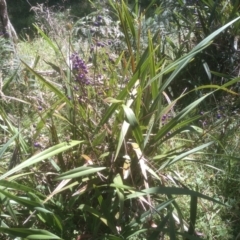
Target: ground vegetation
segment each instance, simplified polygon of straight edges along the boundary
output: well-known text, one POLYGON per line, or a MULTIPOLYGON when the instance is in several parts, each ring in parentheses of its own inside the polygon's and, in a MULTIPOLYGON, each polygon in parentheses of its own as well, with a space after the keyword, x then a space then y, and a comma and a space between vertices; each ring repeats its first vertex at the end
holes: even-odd
MULTIPOLYGON (((239 238, 239 135, 239 26, 240 22, 238 1, 145 1, 86 1, 80 6, 74 1, 69 5, 57 5, 55 1, 47 4, 31 1, 31 34, 18 29, 19 40, 13 43, 11 39, 0 37, 0 186, 0 239, 111 239, 115 240, 126 239, 189 239, 227 240, 239 238), (89 11, 79 15, 73 14, 86 3, 90 6, 89 11)), ((9 0, 10 18, 13 10, 9 0)), ((25 6, 26 1, 18 1, 25 6)))

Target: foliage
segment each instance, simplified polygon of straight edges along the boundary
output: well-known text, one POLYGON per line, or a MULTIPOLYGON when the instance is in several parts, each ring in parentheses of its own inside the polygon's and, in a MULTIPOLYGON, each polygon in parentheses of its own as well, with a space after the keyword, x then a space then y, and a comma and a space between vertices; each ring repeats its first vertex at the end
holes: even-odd
POLYGON ((11 70, 16 70, 17 66, 17 60, 13 57, 15 50, 13 45, 7 40, 3 38, 0 38, 0 57, 1 55, 0 64, 0 70, 5 77, 8 73, 10 74, 12 73, 11 70))
MULTIPOLYGON (((216 190, 207 194, 198 190, 197 176, 195 187, 187 178, 184 182, 178 168, 188 169, 187 161, 199 162, 219 172, 220 166, 214 166, 200 160, 209 152, 216 157, 227 158, 229 167, 238 159, 225 146, 232 131, 239 126, 233 119, 222 119, 223 113, 217 110, 210 113, 204 112, 199 113, 199 106, 209 103, 209 98, 219 92, 237 95, 230 87, 239 81, 238 76, 230 77, 222 84, 195 84, 193 90, 184 91, 179 87, 174 89, 176 79, 183 79, 191 70, 193 62, 198 62, 204 52, 210 51, 212 44, 223 32, 238 23, 239 18, 230 18, 220 26, 211 28, 208 24, 208 31, 196 44, 180 46, 155 28, 158 19, 156 14, 166 11, 159 6, 152 15, 154 1, 143 11, 136 3, 134 8, 129 8, 125 1, 111 1, 106 6, 98 2, 92 7, 98 10, 80 19, 73 24, 67 24, 65 29, 60 28, 63 21, 58 24, 56 14, 51 13, 49 25, 34 25, 41 41, 50 48, 55 56, 50 60, 47 55, 37 55, 32 63, 23 57, 19 82, 12 82, 12 89, 17 86, 20 90, 14 93, 10 103, 5 98, 0 108, 1 134, 5 140, 1 142, 0 156, 1 160, 0 192, 1 208, 0 236, 9 239, 81 239, 173 239, 200 239, 202 235, 207 239, 215 239, 210 233, 205 232, 206 226, 201 226, 200 217, 204 218, 203 213, 199 210, 202 204, 211 204, 219 209, 224 205, 216 190), (40 57, 44 60, 47 71, 39 72, 40 57), (224 126, 229 134, 225 137, 217 132, 224 126), (190 102, 185 101, 196 92, 203 94, 196 99, 192 97, 190 102), (179 101, 184 102, 184 106, 179 105, 179 101)), ((182 13, 175 16, 176 25, 168 24, 171 29, 179 31, 178 27, 185 24, 182 13)), ((182 32, 186 38, 191 39, 194 26, 190 26, 182 32)), ((200 7, 202 21, 207 19, 209 15, 204 13, 205 7, 200 7)), ((9 81, 3 80, 2 91, 6 94, 9 81)), ((231 178, 230 167, 227 177, 231 178)), ((224 73, 214 73, 222 77, 224 73)), ((191 166, 192 174, 196 166, 191 166)))
POLYGON ((56 0, 47 0, 49 1, 41 0, 21 0, 17 1, 17 6, 16 1, 12 0, 8 0, 7 5, 8 3, 8 10, 11 21, 17 31, 22 37, 26 37, 25 35, 32 37, 35 35, 34 29, 32 28, 32 24, 39 20, 36 14, 35 9, 37 8, 42 11, 42 15, 44 14, 48 17, 44 20, 47 20, 49 16, 46 14, 56 15, 60 14, 64 14, 64 11, 68 10, 66 13, 68 16, 71 11, 71 15, 77 17, 83 16, 91 12, 91 5, 88 0, 60 0, 62 1, 56 0))
MULTIPOLYGON (((197 55, 195 59, 186 67, 186 71, 182 72, 175 79, 172 85, 172 95, 176 97, 186 88, 189 89, 193 89, 198 86, 206 84, 216 84, 221 85, 230 79, 226 76, 237 77, 238 75, 239 58, 238 49, 239 22, 233 26, 220 34, 214 39, 212 44, 197 55)), ((174 41, 170 38, 166 37, 166 41, 169 43, 169 47, 173 49, 170 52, 174 53, 176 57, 186 54, 192 46, 200 42, 216 29, 239 16, 238 5, 238 1, 197 1, 192 3, 191 2, 185 5, 181 4, 180 10, 175 4, 172 13, 168 18, 170 17, 174 19, 175 24, 170 25, 166 28, 170 32, 174 31, 178 32, 178 38, 174 41)), ((190 98, 197 98, 203 95, 205 91, 196 91, 194 94, 190 95, 190 98)), ((217 100, 223 96, 222 94, 213 94, 217 100)), ((234 86, 238 89, 238 83, 234 86)), ((188 103, 189 98, 185 99, 188 103)), ((216 100, 212 99, 213 103, 216 100)))

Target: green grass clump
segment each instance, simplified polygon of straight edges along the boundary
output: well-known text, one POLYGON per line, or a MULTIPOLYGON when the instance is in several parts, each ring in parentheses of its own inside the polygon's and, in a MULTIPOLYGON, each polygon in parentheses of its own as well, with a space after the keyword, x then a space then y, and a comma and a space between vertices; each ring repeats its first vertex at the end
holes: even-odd
MULTIPOLYGON (((237 111, 234 116, 226 101, 219 102, 221 95, 228 99, 238 95, 235 90, 239 78, 219 72, 212 71, 203 58, 203 72, 197 83, 189 88, 185 83, 190 69, 211 47, 212 42, 224 32, 238 24, 239 17, 227 21, 215 29, 201 29, 206 35, 194 44, 183 45, 176 41, 177 36, 189 38, 189 43, 194 37, 191 26, 180 28, 184 22, 190 24, 181 14, 182 8, 176 4, 179 13, 167 28, 181 30, 181 34, 167 37, 155 28, 159 12, 166 14, 166 9, 152 5, 142 11, 136 4, 131 10, 125 1, 116 2, 111 0, 106 5, 109 11, 102 9, 100 3, 96 11, 70 24, 57 35, 52 35, 62 22, 58 24, 53 14, 47 30, 39 25, 34 26, 39 35, 33 41, 21 41, 17 46, 17 51, 21 64, 13 75, 1 77, 2 106, 0 104, 0 124, 1 146, 0 150, 1 168, 0 184, 1 214, 0 236, 6 239, 18 238, 23 239, 179 239, 230 239, 238 234, 235 222, 238 216, 231 210, 238 207, 238 198, 234 193, 238 188, 238 124, 237 111), (224 78, 222 84, 209 83, 204 85, 201 77, 205 74, 224 78), (176 89, 176 79, 181 79, 182 86, 176 89)), ((203 21, 208 17, 203 7, 198 17, 203 21)))

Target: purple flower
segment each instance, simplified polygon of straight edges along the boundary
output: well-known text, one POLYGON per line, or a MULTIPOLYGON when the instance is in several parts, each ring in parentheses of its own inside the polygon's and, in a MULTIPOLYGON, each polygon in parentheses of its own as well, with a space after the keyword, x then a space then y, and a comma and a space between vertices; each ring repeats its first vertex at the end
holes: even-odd
POLYGON ((99 47, 104 47, 105 46, 102 42, 98 42, 95 44, 99 47))
POLYGON ((101 23, 99 22, 94 22, 94 24, 93 22, 94 26, 99 27, 101 23))
POLYGON ((35 142, 34 145, 34 147, 39 148, 41 148, 41 145, 37 142, 35 142))
POLYGON ((79 82, 81 84, 86 84, 86 85, 90 84, 90 82, 87 76, 88 72, 87 66, 84 61, 84 60, 79 57, 76 53, 73 53, 70 58, 71 62, 72 60, 73 72, 75 76, 75 80, 79 82))

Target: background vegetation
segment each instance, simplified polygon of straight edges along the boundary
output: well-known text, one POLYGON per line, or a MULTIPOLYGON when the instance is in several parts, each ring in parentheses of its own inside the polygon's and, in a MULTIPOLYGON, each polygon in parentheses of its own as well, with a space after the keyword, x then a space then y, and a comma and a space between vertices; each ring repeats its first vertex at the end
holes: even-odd
POLYGON ((61 4, 57 1, 18 1, 19 8, 14 7, 14 1, 8 1, 12 24, 18 29, 20 40, 15 44, 0 38, 0 188, 1 218, 0 239, 190 239, 210 239, 223 240, 239 238, 239 107, 239 1, 143 1, 65 1, 61 4), (23 23, 19 19, 20 14, 25 15, 23 23))

